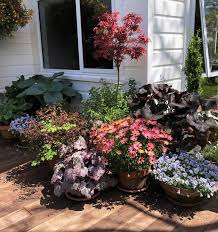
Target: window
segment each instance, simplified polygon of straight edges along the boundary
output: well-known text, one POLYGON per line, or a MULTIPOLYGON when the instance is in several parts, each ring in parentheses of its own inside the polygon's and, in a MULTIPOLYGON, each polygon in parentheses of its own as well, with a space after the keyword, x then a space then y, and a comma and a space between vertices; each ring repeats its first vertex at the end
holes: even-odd
POLYGON ((93 30, 97 23, 98 16, 107 11, 111 11, 111 0, 39 0, 39 13, 41 37, 43 61, 43 65, 45 69, 56 69, 77 70, 81 70, 85 68, 110 69, 113 69, 113 62, 103 59, 95 59, 95 51, 93 37, 93 30))
POLYGON ((218 0, 198 0, 200 1, 201 23, 202 29, 203 45, 204 49, 205 65, 206 73, 208 77, 217 76, 218 74, 218 0))

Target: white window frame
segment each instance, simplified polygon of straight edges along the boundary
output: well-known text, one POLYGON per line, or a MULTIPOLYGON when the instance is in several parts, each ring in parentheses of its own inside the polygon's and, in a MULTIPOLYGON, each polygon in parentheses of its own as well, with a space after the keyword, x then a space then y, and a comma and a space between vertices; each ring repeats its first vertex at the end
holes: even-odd
MULTIPOLYGON (((77 29, 78 39, 78 43, 79 63, 80 69, 78 70, 62 69, 52 69, 44 68, 43 53, 41 37, 40 20, 38 2, 41 0, 37 0, 35 5, 37 20, 37 33, 39 50, 40 62, 40 69, 42 74, 47 75, 51 75, 56 72, 64 72, 65 76, 66 76, 73 80, 85 81, 98 82, 102 78, 110 82, 115 82, 117 77, 116 70, 114 64, 113 65, 113 69, 107 69, 89 68, 85 68, 84 66, 83 53, 82 32, 81 17, 80 4, 80 0, 75 0, 76 6, 77 29)), ((112 11, 114 11, 116 7, 115 6, 115 0, 111 0, 112 11)))
POLYGON ((203 41, 204 59, 205 63, 206 75, 208 77, 213 77, 218 76, 218 71, 213 71, 211 72, 210 66, 209 53, 208 49, 208 45, 207 40, 208 42, 207 31, 206 25, 205 12, 205 7, 204 0, 196 0, 199 1, 200 9, 201 18, 202 32, 203 41))

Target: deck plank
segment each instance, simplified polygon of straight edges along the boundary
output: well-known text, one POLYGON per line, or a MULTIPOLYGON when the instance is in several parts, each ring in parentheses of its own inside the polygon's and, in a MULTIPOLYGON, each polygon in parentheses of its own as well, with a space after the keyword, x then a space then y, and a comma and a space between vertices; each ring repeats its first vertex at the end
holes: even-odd
POLYGON ((27 210, 23 209, 16 211, 1 218, 0 219, 0 230, 1 230, 8 227, 9 226, 19 221, 20 221, 25 218, 29 217, 31 215, 27 210))

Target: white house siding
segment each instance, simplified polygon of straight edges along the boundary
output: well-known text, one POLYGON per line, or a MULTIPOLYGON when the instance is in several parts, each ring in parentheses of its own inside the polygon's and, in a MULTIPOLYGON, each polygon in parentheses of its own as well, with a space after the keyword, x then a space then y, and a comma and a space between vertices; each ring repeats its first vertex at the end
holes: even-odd
MULTIPOLYGON (((114 9, 124 15, 130 12, 134 12, 142 16, 144 20, 143 25, 143 29, 151 40, 148 50, 148 56, 143 58, 137 62, 129 60, 125 61, 121 72, 123 82, 125 82, 130 78, 135 78, 139 84, 166 82, 181 90, 183 75, 181 71, 181 67, 184 61, 184 52, 186 47, 187 27, 186 29, 187 22, 185 18, 188 3, 195 0, 136 0, 112 0, 114 3, 114 9)), ((18 31, 13 38, 2 40, 0 42, 0 91, 3 91, 4 87, 9 84, 18 76, 22 74, 27 76, 42 72, 40 44, 38 33, 38 25, 37 6, 36 1, 26 0, 26 5, 34 10, 34 14, 32 22, 24 28, 18 31)), ((116 74, 94 73, 85 72, 75 75, 66 71, 66 77, 73 80, 76 90, 77 88, 85 97, 92 86, 97 86, 100 79, 104 78, 112 81, 116 81, 116 74)), ((52 71, 43 73, 46 74, 52 74, 52 71)))
MULTIPOLYGON (((17 32, 15 34, 12 38, 7 38, 0 41, 0 92, 4 91, 4 87, 10 85, 12 80, 16 80, 17 77, 21 75, 27 75, 25 76, 31 75, 39 71, 39 61, 36 61, 34 57, 34 46, 35 46, 33 37, 33 33, 35 33, 31 30, 35 27, 33 27, 34 20, 32 23, 21 29, 17 32)), ((26 2, 27 6, 30 6, 30 2, 26 2)))
POLYGON ((184 75, 182 69, 184 63, 186 50, 188 41, 193 30, 193 17, 192 12, 194 12, 193 4, 195 0, 191 0, 192 2, 191 4, 190 0, 154 0, 153 11, 153 28, 152 44, 153 50, 151 66, 150 72, 148 78, 148 82, 163 83, 167 83, 178 89, 184 89, 185 81, 184 75))

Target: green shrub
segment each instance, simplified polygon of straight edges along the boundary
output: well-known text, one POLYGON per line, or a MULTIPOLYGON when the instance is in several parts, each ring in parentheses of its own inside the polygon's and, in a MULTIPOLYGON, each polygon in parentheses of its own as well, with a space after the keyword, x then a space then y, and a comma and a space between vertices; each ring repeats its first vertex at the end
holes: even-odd
POLYGON ((210 161, 218 163, 218 144, 209 144, 202 150, 201 154, 202 152, 202 154, 205 158, 206 159, 210 161))
POLYGON ((117 85, 115 84, 111 84, 111 85, 105 82, 103 82, 102 86, 98 88, 95 88, 95 87, 90 90, 89 97, 90 98, 85 101, 83 101, 83 107, 85 115, 94 121, 99 120, 105 122, 109 122, 123 118, 128 115, 129 115, 130 111, 128 105, 128 98, 131 94, 131 92, 133 92, 132 88, 128 91, 130 92, 126 93, 122 90, 120 86, 119 86, 117 95, 117 85))
POLYGON ((186 59, 184 69, 183 69, 187 79, 187 90, 190 92, 197 92, 199 87, 199 82, 203 72, 203 57, 201 52, 202 48, 202 40, 199 35, 199 30, 196 35, 193 35, 191 41, 189 45, 186 59))

